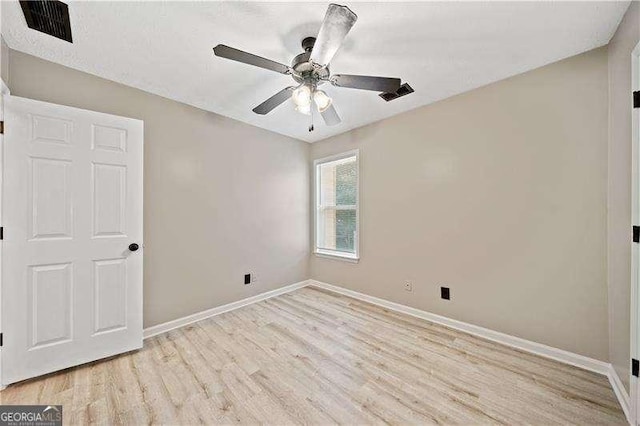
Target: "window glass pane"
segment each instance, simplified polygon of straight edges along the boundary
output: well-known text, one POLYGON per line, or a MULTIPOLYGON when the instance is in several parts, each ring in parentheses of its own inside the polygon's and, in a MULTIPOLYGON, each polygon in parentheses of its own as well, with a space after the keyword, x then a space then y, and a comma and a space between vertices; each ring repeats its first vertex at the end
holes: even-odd
POLYGON ((351 253, 355 253, 356 223, 356 209, 338 210, 331 208, 320 210, 318 217, 319 224, 318 229, 318 248, 328 250, 332 250, 351 253))
POLYGON ((318 248, 329 250, 336 250, 336 209, 324 209, 319 212, 318 217, 318 236, 317 234, 318 242, 318 248))
POLYGON ((357 175, 355 158, 347 163, 339 164, 336 167, 336 205, 356 205, 356 191, 357 175))
POLYGON ((319 166, 320 182, 320 206, 335 206, 336 196, 335 164, 331 163, 326 163, 319 166))
POLYGON ((338 210, 336 213, 336 250, 350 252, 355 252, 356 215, 356 210, 338 210))
POLYGON ((322 206, 351 205, 356 205, 357 178, 356 157, 349 158, 323 164, 318 167, 320 176, 320 202, 322 206))
POLYGON ((357 213, 356 209, 357 199, 357 160, 356 156, 320 164, 316 169, 319 195, 317 210, 317 248, 327 250, 355 254, 356 248, 357 213))

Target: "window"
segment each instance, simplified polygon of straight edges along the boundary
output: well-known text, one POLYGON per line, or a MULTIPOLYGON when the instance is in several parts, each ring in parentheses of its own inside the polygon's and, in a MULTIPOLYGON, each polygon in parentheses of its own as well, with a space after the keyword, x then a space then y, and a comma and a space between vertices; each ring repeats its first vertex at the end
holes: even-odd
POLYGON ((359 195, 358 184, 359 180, 358 159, 358 151, 352 151, 343 154, 315 161, 315 253, 319 255, 334 256, 358 261, 359 221, 359 195))

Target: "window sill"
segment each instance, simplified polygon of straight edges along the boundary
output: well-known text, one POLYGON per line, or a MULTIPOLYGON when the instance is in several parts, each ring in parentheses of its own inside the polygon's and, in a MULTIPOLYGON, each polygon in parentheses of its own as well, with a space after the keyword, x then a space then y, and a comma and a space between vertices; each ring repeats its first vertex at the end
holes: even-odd
POLYGON ((330 259, 343 261, 351 263, 359 263, 359 258, 354 255, 348 254, 339 254, 335 252, 319 251, 315 251, 314 254, 318 257, 330 259))

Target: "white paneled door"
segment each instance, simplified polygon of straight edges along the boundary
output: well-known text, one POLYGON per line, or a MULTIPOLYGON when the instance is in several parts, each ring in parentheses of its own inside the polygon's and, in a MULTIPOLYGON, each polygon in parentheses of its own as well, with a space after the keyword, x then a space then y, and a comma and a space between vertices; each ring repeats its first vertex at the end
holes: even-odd
POLYGON ((143 159, 143 125, 141 121, 16 97, 6 96, 4 100, 5 123, 2 216, 3 235, 2 250, 2 385, 8 384, 105 357, 140 348, 142 344, 142 315, 143 159))

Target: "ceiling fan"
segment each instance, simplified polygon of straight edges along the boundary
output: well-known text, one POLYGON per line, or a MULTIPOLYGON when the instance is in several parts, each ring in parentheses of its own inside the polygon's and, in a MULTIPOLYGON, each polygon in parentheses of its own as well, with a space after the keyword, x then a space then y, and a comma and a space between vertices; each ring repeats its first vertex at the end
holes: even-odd
MULTIPOLYGON (((253 109, 256 114, 265 115, 290 98, 295 102, 297 112, 312 116, 313 103, 328 126, 338 125, 341 121, 330 97, 317 87, 327 82, 337 87, 342 87, 388 93, 396 92, 400 88, 401 82, 399 78, 338 74, 330 74, 329 64, 357 19, 357 15, 346 6, 330 4, 317 37, 307 37, 302 40, 303 53, 297 55, 289 66, 221 44, 213 49, 216 56, 237 61, 291 76, 298 85, 286 87, 253 109)), ((313 131, 313 123, 308 130, 313 131)))

